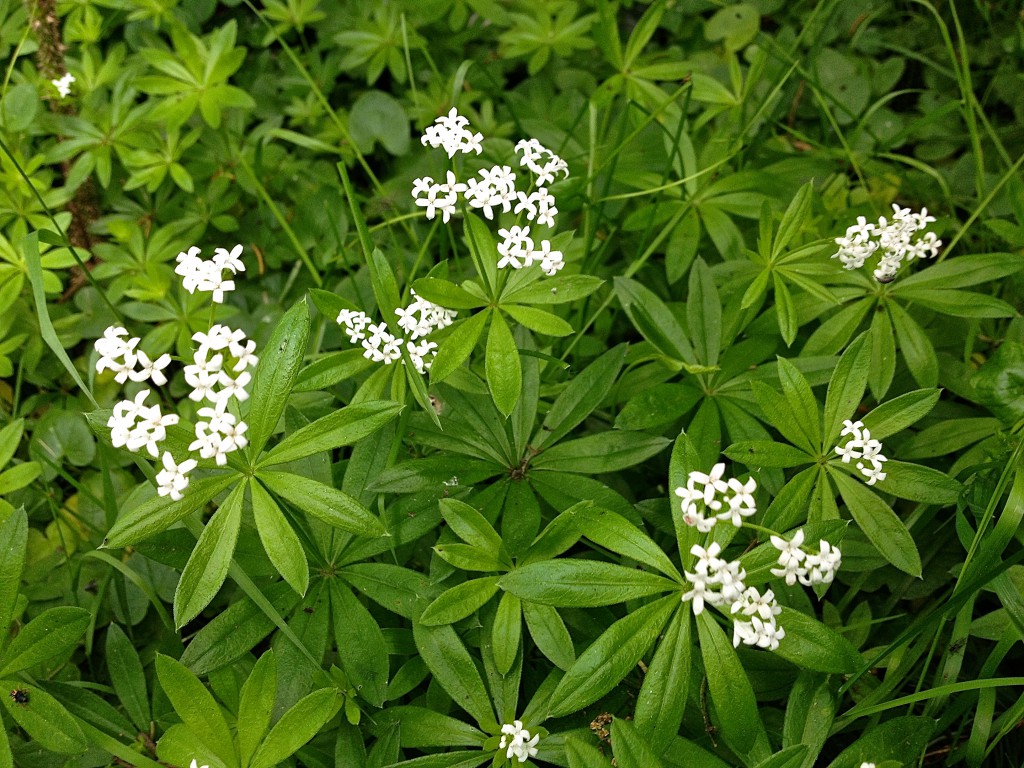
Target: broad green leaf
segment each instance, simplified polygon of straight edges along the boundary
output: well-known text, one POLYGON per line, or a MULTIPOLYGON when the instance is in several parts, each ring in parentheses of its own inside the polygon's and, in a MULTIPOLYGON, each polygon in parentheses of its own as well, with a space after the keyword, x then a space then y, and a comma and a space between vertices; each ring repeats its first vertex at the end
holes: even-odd
POLYGON ((768 440, 736 441, 723 452, 730 460, 741 462, 755 471, 761 468, 769 467, 788 468, 810 463, 814 461, 814 457, 803 450, 784 443, 779 443, 768 440))
POLYGON ((840 358, 832 375, 826 395, 824 414, 824 442, 825 450, 834 445, 842 429, 843 421, 854 417, 866 390, 870 364, 870 348, 866 342, 866 333, 853 340, 840 358))
POLYGON ((846 673, 857 671, 864 664, 861 656, 848 640, 837 632, 811 617, 790 608, 782 607, 782 612, 778 618, 778 624, 784 628, 786 633, 775 653, 782 658, 788 659, 804 669, 823 672, 846 673))
POLYGON ((739 753, 752 753, 758 741, 764 739, 764 731, 751 683, 732 645, 709 611, 705 610, 697 618, 699 641, 711 698, 714 703, 718 718, 715 724, 729 745, 739 753))
POLYGON ((256 750, 249 768, 273 768, 283 761, 316 735, 325 724, 332 719, 343 703, 342 692, 333 688, 324 688, 310 693, 285 712, 256 750))
POLYGON ((809 747, 809 757, 816 758, 827 738, 836 713, 836 698, 826 675, 802 670, 797 677, 786 707, 782 745, 786 747, 802 744, 809 747))
POLYGON ((691 655, 693 647, 691 612, 687 606, 681 605, 676 611, 657 647, 636 700, 634 719, 637 730, 647 738, 656 754, 662 754, 678 733, 686 706, 691 676, 691 655))
POLYGON ((915 273, 901 279, 890 289, 890 293, 898 295, 907 290, 915 291, 924 288, 959 289, 1003 278, 1022 270, 1024 266, 1019 254, 1011 253, 989 253, 958 256, 939 263, 921 263, 922 268, 915 273))
MULTIPOLYGON (((811 443, 796 414, 796 410, 800 405, 791 402, 772 388, 759 381, 753 381, 750 386, 757 402, 766 420, 773 426, 791 443, 801 450, 810 455, 816 455, 820 449, 820 445, 811 443)), ((817 421, 816 407, 814 417, 817 421)))
POLYGON ((544 335, 560 337, 570 335, 573 331, 572 325, 551 312, 532 307, 513 304, 502 304, 501 309, 523 326, 530 330, 544 335))
POLYGON ((660 768, 663 764, 658 758, 656 753, 640 733, 638 728, 627 719, 615 718, 611 726, 612 747, 616 765, 620 768, 660 768))
POLYGON ((821 426, 818 403, 804 375, 789 360, 778 358, 778 373, 784 395, 791 408, 791 412, 796 421, 796 426, 804 435, 807 443, 815 451, 821 444, 821 426))
POLYGON ((936 728, 936 720, 930 717, 916 716, 903 716, 879 723, 866 730, 863 735, 829 764, 827 768, 858 768, 865 762, 874 762, 878 764, 891 759, 902 765, 913 764, 919 760, 936 728))
POLYGON ((507 324, 499 312, 492 316, 486 344, 485 369, 488 386, 493 400, 499 411, 507 418, 513 411, 520 397, 522 385, 522 372, 518 348, 507 324))
POLYGON ((220 589, 228 573, 241 523, 245 482, 237 485, 207 523, 183 571, 175 592, 174 605, 175 626, 179 629, 196 617, 212 600, 220 589))
POLYGON ((785 282, 777 272, 773 272, 773 276, 775 307, 779 329, 787 348, 793 344, 798 330, 798 320, 795 305, 790 291, 785 282))
POLYGON ((365 155, 371 153, 377 140, 392 155, 404 155, 409 151, 410 143, 409 119, 402 104, 390 94, 379 90, 371 90, 362 93, 351 105, 348 123, 352 140, 365 155))
MULTIPOLYGON (((88 744, 85 734, 78 722, 59 701, 36 685, 27 685, 19 680, 2 680, 0 684, 4 692, 0 699, 14 721, 45 749, 62 754, 78 754, 86 751, 88 744), (29 701, 23 704, 14 701, 8 693, 16 688, 27 693, 29 701)), ((4 745, 0 742, 0 765, 4 759, 3 751, 4 745)), ((19 759, 19 765, 26 764, 19 759)))
POLYGON ((408 619, 417 619, 428 604, 437 596, 439 591, 433 583, 424 575, 400 566, 384 563, 358 563, 344 568, 338 573, 344 580, 388 610, 408 619))
POLYGON ((895 303, 889 303, 889 308, 900 349, 910 373, 921 388, 934 388, 938 381, 938 362, 934 348, 921 326, 901 307, 895 303))
POLYGON ((274 566, 290 586, 301 595, 305 595, 309 582, 309 567, 303 547, 299 539, 276 502, 258 481, 250 482, 253 515, 259 535, 267 554, 274 566))
POLYGON ((204 508, 215 497, 233 483, 241 479, 238 475, 229 474, 205 478, 191 481, 181 500, 172 502, 166 497, 155 497, 121 515, 111 528, 102 545, 103 548, 121 548, 135 544, 160 532, 193 513, 204 508))
POLYGON ((297 303, 282 317, 261 353, 253 379, 249 410, 245 418, 248 425, 249 455, 254 458, 262 451, 277 425, 303 362, 310 326, 308 306, 304 300, 297 303))
POLYGON ((389 401, 364 401, 343 408, 302 427, 286 437, 258 462, 261 467, 289 462, 339 447, 353 444, 375 432, 397 416, 405 406, 389 401))
POLYGON ((270 490, 304 512, 333 527, 363 536, 376 537, 388 534, 378 518, 349 495, 333 487, 286 472, 261 470, 257 476, 270 490))
POLYGON ((112 623, 107 628, 105 655, 108 672, 115 691, 122 705, 136 727, 141 731, 148 729, 151 719, 145 674, 140 658, 132 643, 119 625, 112 623))
POLYGON ((665 356, 677 361, 693 364, 698 362, 690 342, 681 326, 667 306, 651 291, 638 282, 625 277, 616 277, 614 281, 615 292, 624 310, 639 332, 665 356))
POLYGON ((465 239, 478 272, 485 280, 491 296, 495 296, 497 281, 497 252, 494 237, 488 224, 480 217, 474 214, 466 213, 463 218, 463 224, 465 239))
POLYGON ((27 517, 24 509, 17 509, 0 524, 0 631, 6 636, 17 600, 22 572, 25 565, 27 536, 27 517))
POLYGON ((800 768, 803 764, 805 758, 809 751, 807 746, 802 744, 798 744, 785 748, 779 752, 774 754, 758 763, 754 768, 800 768))
POLYGON ((666 438, 633 432, 613 431, 593 434, 561 443, 540 453, 532 462, 532 468, 586 474, 595 474, 617 471, 637 464, 661 452, 671 442, 666 438))
POLYGON ((409 748, 468 746, 482 747, 488 736, 474 726, 450 716, 419 706, 396 706, 388 708, 374 717, 377 728, 385 728, 396 724, 401 726, 400 736, 401 746, 409 748))
POLYGON ((540 448, 558 441, 584 420, 607 397, 624 362, 627 348, 625 344, 616 346, 604 353, 568 383, 560 395, 556 398, 544 419, 543 426, 534 437, 533 446, 540 448))
POLYGON ((947 290, 931 288, 906 289, 900 294, 901 298, 941 313, 956 317, 971 318, 997 318, 1014 316, 1017 312, 1012 305, 993 296, 971 291, 947 290))
POLYGON ((591 745, 592 737, 586 740, 578 735, 570 734, 565 741, 565 750, 569 768, 606 768, 610 765, 608 757, 595 746, 591 745))
POLYGON ((944 505, 956 504, 963 487, 959 482, 945 473, 935 469, 915 464, 889 460, 884 466, 887 477, 877 482, 876 487, 882 491, 898 497, 931 504, 944 505))
POLYGON ((684 583, 683 577, 665 553, 646 533, 618 514, 598 507, 590 506, 574 509, 570 515, 577 520, 581 536, 613 552, 644 564, 658 571, 677 582, 684 583))
POLYGON ((870 364, 868 380, 872 394, 876 401, 880 400, 884 397, 890 386, 894 377, 896 357, 895 333, 887 311, 880 311, 873 314, 871 326, 869 331, 870 347, 870 364))
POLYGON ((472 353, 482 333, 492 309, 488 308, 456 323, 446 337, 439 344, 429 375, 432 383, 441 382, 457 370, 472 353))
POLYGON ((572 302, 590 295, 600 287, 604 281, 597 277, 586 275, 558 275, 518 287, 503 294, 502 301, 523 304, 558 304, 572 302))
POLYGON ((453 623, 469 616, 489 601, 498 590, 498 576, 472 579, 450 588, 435 599, 424 611, 420 617, 420 622, 429 626, 453 623))
POLYGON ((494 553, 466 544, 456 543, 437 544, 432 548, 438 556, 450 564, 462 570, 487 572, 496 571, 505 571, 510 567, 507 561, 507 557, 501 557, 494 553))
POLYGON ((412 287, 416 294, 429 301, 443 307, 456 310, 472 309, 486 306, 487 302, 474 294, 447 280, 433 277, 425 277, 415 281, 412 287))
POLYGON ((241 689, 238 712, 238 739, 242 765, 248 765, 257 747, 263 739, 270 722, 277 689, 277 667, 276 658, 272 649, 268 649, 257 661, 241 689))
POLYGON ((347 586, 333 581, 330 588, 331 611, 340 664, 350 682, 357 687, 364 698, 376 707, 383 706, 387 691, 389 664, 387 645, 381 628, 366 607, 361 603, 347 586))
POLYGON ((430 627, 414 622, 413 633, 417 649, 438 682, 459 706, 471 715, 483 730, 494 732, 498 727, 485 686, 476 665, 462 641, 449 625, 430 627))
POLYGON ((582 709, 596 701, 622 682, 658 637, 673 610, 679 605, 678 595, 671 595, 636 609, 612 625, 580 655, 558 684, 548 704, 548 717, 560 717, 582 709))
POLYGON ((48 609, 24 625, 8 646, 3 656, 3 666, 0 670, 0 675, 5 675, 24 670, 49 659, 67 654, 75 647, 90 624, 90 613, 82 608, 70 606, 61 606, 48 609))
POLYGON ((833 467, 828 467, 829 474, 836 484, 844 502, 858 526, 886 560, 899 569, 913 576, 920 577, 922 568, 919 554, 914 539, 903 522, 879 497, 858 480, 833 467))
POLYGON ((939 389, 919 389, 899 396, 885 403, 879 405, 861 419, 873 438, 881 440, 905 429, 927 415, 938 401, 940 394, 939 389))
POLYGON ((607 562, 569 558, 532 563, 521 567, 502 577, 498 586, 524 600, 560 607, 591 607, 614 604, 662 592, 679 590, 678 584, 661 576, 607 562))
POLYGON ((160 685, 174 709, 183 722, 203 745, 219 757, 229 766, 238 766, 238 758, 234 742, 222 711, 211 694, 194 674, 177 661, 158 652, 156 656, 156 670, 160 685))
POLYGON ((346 380, 353 378, 376 365, 372 361, 364 356, 362 348, 330 353, 318 358, 301 369, 293 388, 293 392, 308 392, 327 388, 346 380))
POLYGON ((771 256, 773 260, 779 257, 792 240, 808 222, 814 193, 813 183, 809 182, 800 188, 787 208, 779 224, 771 250, 771 256))
POLYGON ((530 601, 523 601, 522 608, 528 630, 537 647, 549 661, 562 670, 568 670, 575 661, 575 652, 571 637, 561 617, 555 608, 530 601))
POLYGON ((691 269, 688 286, 687 307, 687 316, 688 330, 693 342, 698 360, 701 364, 711 366, 717 365, 721 348, 722 320, 722 310, 718 291, 709 268, 703 258, 698 258, 691 269))
POLYGON ((447 524, 456 535, 468 544, 499 557, 503 551, 503 547, 501 538, 484 516, 472 506, 453 498, 442 498, 439 502, 441 514, 447 524))
POLYGON ((503 676, 508 674, 514 664, 521 640, 522 620, 521 601, 511 593, 506 592, 501 596, 495 616, 492 637, 492 651, 498 673, 503 676))

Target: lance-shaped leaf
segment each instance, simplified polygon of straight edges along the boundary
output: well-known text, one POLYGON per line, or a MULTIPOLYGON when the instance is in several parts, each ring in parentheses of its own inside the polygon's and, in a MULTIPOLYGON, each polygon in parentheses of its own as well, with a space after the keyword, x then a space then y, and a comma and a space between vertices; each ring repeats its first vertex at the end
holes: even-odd
POLYGON ((420 617, 421 623, 430 626, 453 623, 469 616, 489 601, 498 590, 498 576, 492 576, 469 580, 450 588, 443 593, 428 606, 420 617))
POLYGON ((257 476, 270 490, 296 507, 333 527, 363 536, 374 537, 387 535, 385 528, 378 518, 349 495, 330 486, 287 472, 261 470, 257 476))
POLYGON ((11 674, 28 668, 53 657, 67 653, 74 647, 85 632, 90 622, 90 613, 84 609, 70 606, 62 606, 48 609, 25 625, 10 644, 3 656, 3 665, 0 669, 0 675, 11 674))
POLYGON ((678 733, 687 701, 691 672, 691 654, 693 646, 691 612, 688 606, 682 604, 676 611, 664 635, 660 641, 637 697, 634 718, 637 730, 646 736, 656 754, 662 754, 678 733))
POLYGON ((497 725, 489 697, 477 667, 462 641, 451 626, 428 627, 417 622, 413 624, 414 639, 419 653, 430 669, 435 679, 461 708, 470 714, 485 731, 496 731, 497 725))
POLYGON ((395 418, 405 406, 391 401, 365 401, 343 408, 302 427, 286 437, 260 460, 260 467, 289 462, 339 447, 353 444, 373 433, 395 418))
POLYGON ((430 381, 434 383, 441 382, 457 370, 471 354, 481 335, 492 309, 488 308, 454 324, 450 331, 440 343, 430 369, 430 381))
POLYGON ((332 582, 330 592, 331 610, 340 663, 350 682, 358 688, 365 699, 376 707, 383 706, 387 690, 389 663, 387 645, 380 626, 367 609, 345 584, 332 582))
POLYGON ((518 348, 506 322, 500 313, 495 313, 492 318, 487 339, 485 361, 485 369, 488 386, 493 400, 499 411, 506 417, 510 415, 519 399, 522 386, 522 371, 518 348))
POLYGON ((863 397, 868 378, 870 363, 870 348, 866 343, 866 335, 862 334, 852 342, 840 358, 832 375, 827 392, 824 411, 824 449, 827 450, 834 445, 842 429, 842 422, 853 417, 863 397))
POLYGON ((229 766, 238 766, 238 759, 234 742, 223 713, 210 693, 196 676, 176 660, 158 653, 156 657, 156 672, 162 688, 175 711, 194 736, 200 740, 204 746, 219 757, 229 766))
MULTIPOLYGON (((26 685, 18 680, 1 680, 0 685, 5 693, 0 699, 14 721, 45 749, 62 754, 76 754, 84 752, 89 746, 82 728, 72 714, 50 694, 35 685, 26 685), (22 703, 14 700, 7 692, 16 689, 23 691, 28 700, 22 703)), ((4 745, 0 741, 0 765, 4 759, 4 745)))
POLYGON ((27 516, 24 509, 18 509, 0 525, 0 632, 5 634, 10 624, 18 594, 21 576, 26 557, 27 527, 27 516))
POLYGON ((542 427, 534 437, 533 446, 540 448, 558 441, 584 420, 607 396, 616 379, 625 359, 627 347, 624 343, 607 351, 569 382, 553 403, 546 416, 542 427))
POLYGON ((671 442, 667 438, 641 433, 612 430, 564 442, 547 449, 536 457, 532 463, 533 468, 587 474, 595 474, 617 471, 637 464, 661 452, 671 442))
POLYGON ((793 609, 782 607, 782 612, 777 619, 779 625, 785 629, 785 635, 776 651, 777 655, 793 662, 804 669, 825 672, 846 673, 858 670, 864 664, 861 656, 850 642, 842 635, 813 618, 793 609))
POLYGON ((315 736, 320 730, 339 710, 343 702, 343 696, 340 690, 332 688, 325 688, 310 693, 285 712, 256 750, 249 768, 272 768, 278 765, 315 736))
POLYGON ((272 563, 288 584, 300 595, 304 595, 309 584, 309 567, 301 542, 276 502, 259 481, 250 482, 253 515, 261 541, 272 563))
POLYGON ((502 577, 499 586, 524 600, 560 607, 593 607, 613 604, 679 588, 678 584, 662 576, 607 562, 577 559, 562 559, 533 563, 521 567, 502 577))
POLYGON ((108 671, 115 691, 126 711, 137 728, 143 730, 149 727, 151 716, 145 674, 140 658, 131 641, 118 624, 111 623, 107 630, 105 653, 108 671))
POLYGON ((247 765, 269 726, 277 689, 277 665, 273 650, 267 650, 256 663, 242 687, 239 698, 238 721, 238 738, 242 764, 247 765))

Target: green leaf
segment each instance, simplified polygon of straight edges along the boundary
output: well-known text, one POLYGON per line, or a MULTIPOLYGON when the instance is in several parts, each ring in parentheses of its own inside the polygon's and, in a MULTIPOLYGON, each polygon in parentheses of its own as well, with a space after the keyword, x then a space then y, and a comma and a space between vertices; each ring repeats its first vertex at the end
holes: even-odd
POLYGON ((447 280, 431 277, 425 277, 415 281, 412 287, 416 294, 426 300, 443 307, 456 310, 472 309, 486 306, 487 302, 470 292, 447 280))
POLYGON ((920 465, 889 460, 884 466, 887 477, 877 482, 875 486, 882 491, 898 497, 931 504, 944 505, 956 504, 963 487, 957 480, 938 470, 920 465))
POLYGON ((364 698, 376 707, 382 707, 387 694, 387 683, 390 670, 387 645, 381 628, 370 612, 345 585, 332 581, 330 593, 331 609, 340 663, 350 682, 357 687, 364 698))
POLYGON ((522 621, 521 601, 511 593, 505 592, 499 602, 494 621, 492 637, 492 650, 496 667, 499 674, 503 676, 508 674, 514 663, 521 643, 522 621))
POLYGON ((801 768, 805 758, 809 750, 807 746, 802 744, 798 744, 785 748, 779 752, 758 763, 754 768, 801 768))
POLYGON ((548 702, 548 717, 559 717, 575 712, 593 703, 617 686, 633 669, 660 634, 671 613, 679 604, 678 595, 670 595, 634 610, 613 624, 588 647, 561 679, 548 702))
POLYGON ((457 370, 471 354, 481 335, 492 309, 488 308, 454 324, 448 334, 439 345, 429 373, 431 383, 441 382, 457 370))
POLYGON ((241 523, 244 492, 247 483, 242 482, 237 485, 207 523, 183 571, 175 592, 174 603, 174 615, 176 627, 180 629, 199 614, 210 602, 220 589, 227 575, 234 551, 241 523))
MULTIPOLYGON (((48 693, 37 686, 24 684, 18 680, 5 680, 0 682, 3 689, 2 701, 12 719, 45 749, 63 754, 76 754, 84 752, 88 747, 88 743, 81 727, 78 722, 64 706, 48 693), (14 701, 8 692, 15 689, 20 689, 28 695, 29 701, 23 704, 14 701)), ((0 743, 0 764, 3 760, 3 745, 0 743)), ((19 758, 19 765, 25 764, 19 758)))
POLYGON ((378 518, 349 495, 330 486, 287 472, 261 470, 257 476, 270 490, 304 512, 333 527, 363 536, 376 537, 388 534, 378 518))
POLYGON ((824 418, 824 450, 834 445, 842 429, 842 422, 853 417, 863 397, 867 385, 870 363, 870 348, 866 343, 866 334, 862 334, 852 341, 837 363, 830 380, 825 401, 824 418))
POLYGON ((649 746, 646 739, 641 736, 637 727, 627 719, 615 718, 611 726, 612 747, 616 765, 620 768, 661 768, 662 764, 654 750, 649 746))
POLYGON ((786 633, 775 653, 782 658, 788 659, 804 669, 823 672, 840 673, 847 673, 859 670, 863 664, 862 656, 844 636, 804 613, 782 606, 778 621, 779 625, 785 628, 786 633))
POLYGON ((829 466, 829 474, 835 482, 852 517, 871 543, 875 546, 885 559, 897 568, 915 577, 921 577, 922 568, 919 554, 913 538, 905 525, 883 501, 859 481, 850 477, 840 470, 829 466))
POLYGON ((819 754, 829 734, 836 712, 836 698, 826 675, 802 670, 798 675, 787 703, 783 731, 782 746, 786 747, 802 744, 809 747, 809 757, 814 758, 819 754))
POLYGON ((780 223, 772 245, 771 256, 772 260, 776 260, 808 221, 814 193, 813 182, 808 182, 800 188, 787 208, 780 223))
POLYGON ((156 659, 156 670, 160 685, 175 711, 196 738, 228 766, 238 766, 238 759, 233 739, 222 711, 210 693, 195 675, 176 660, 157 652, 156 659))
POLYGON ((795 426, 804 436, 804 444, 813 454, 821 444, 821 425, 818 403, 804 375, 789 360, 778 358, 778 372, 784 396, 791 408, 790 412, 795 420, 795 426))
POLYGON ((869 332, 870 344, 870 363, 868 381, 872 394, 876 401, 880 400, 884 397, 890 386, 894 377, 896 357, 895 333, 887 311, 877 311, 873 315, 869 332))
POLYGON ((502 301, 523 304, 555 304, 568 303, 589 296, 605 282, 599 278, 587 275, 558 275, 514 288, 502 295, 502 301))
POLYGON ((498 728, 487 692, 477 667, 462 641, 449 625, 428 627, 417 622, 412 626, 417 649, 438 682, 457 704, 472 716, 483 730, 493 732, 498 728))
POLYGON ((663 754, 678 733, 685 710, 691 677, 691 655, 693 647, 691 612, 688 607, 682 606, 677 609, 662 638, 646 673, 636 701, 634 720, 637 730, 647 738, 656 754, 663 754))
POLYGON ((688 328, 699 362, 709 366, 717 366, 721 347, 722 321, 721 301, 710 270, 703 258, 698 258, 691 269, 688 287, 687 306, 687 318, 688 328))
POLYGON ((370 154, 377 141, 392 155, 398 156, 406 154, 409 150, 410 144, 409 120, 401 103, 385 91, 371 90, 361 94, 351 106, 348 123, 351 138, 363 154, 370 154))
POLYGON ((262 351, 253 379, 249 410, 246 419, 248 425, 249 453, 251 457, 258 456, 275 430, 302 365, 306 349, 310 325, 308 306, 304 300, 294 305, 280 320, 262 351))
POLYGON ((678 591, 680 585, 661 576, 607 562, 577 559, 562 559, 532 563, 521 567, 502 577, 498 586, 525 600, 553 606, 590 607, 614 604, 670 590, 678 591))
POLYGON ((938 401, 940 394, 938 389, 929 388, 908 392, 876 407, 861 419, 873 438, 880 440, 899 432, 915 423, 929 413, 938 401))
POLYGON ((795 305, 791 294, 785 282, 778 272, 773 272, 773 278, 775 306, 780 333, 787 347, 792 346, 798 330, 798 320, 795 305))
POLYGON ((569 513, 577 522, 581 535, 593 542, 613 552, 646 565, 680 583, 684 583, 684 579, 667 555, 646 533, 617 513, 593 506, 576 507, 569 513))
POLYGON ((616 277, 614 281, 615 292, 624 310, 639 332, 665 356, 681 362, 693 364, 698 363, 689 340, 676 318, 665 304, 651 291, 638 282, 624 277, 616 277))
POLYGON ((788 468, 810 463, 814 461, 814 457, 803 450, 784 443, 778 443, 768 440, 750 440, 736 442, 729 446, 723 453, 731 460, 741 462, 755 471, 761 468, 788 468))
POLYGON ((455 718, 420 706, 392 706, 374 717, 378 730, 390 726, 399 725, 401 729, 400 735, 401 745, 408 748, 467 746, 482 747, 488 736, 471 725, 455 718))
POLYGON ((342 692, 334 688, 326 688, 314 691, 301 699, 283 714, 257 749, 248 768, 273 768, 295 752, 314 737, 327 722, 331 720, 341 707, 343 701, 342 692))
POLYGON ((145 674, 140 658, 132 643, 119 625, 112 623, 108 625, 105 649, 105 657, 108 671, 115 691, 122 705, 136 727, 141 731, 148 729, 151 719, 145 674))
POLYGON ((451 498, 443 498, 438 502, 441 514, 447 524, 457 536, 468 544, 491 554, 496 557, 501 557, 503 547, 501 538, 484 516, 474 508, 464 502, 451 498))
POLYGON ((705 37, 710 41, 722 40, 726 48, 731 51, 738 51, 754 40, 760 28, 760 22, 761 14, 754 5, 738 4, 721 8, 709 19, 705 27, 705 37))
POLYGON ((497 275, 497 252, 494 237, 488 225, 481 217, 471 213, 463 214, 465 240, 477 270, 483 278, 492 297, 496 297, 497 275))
POLYGON ((502 304, 501 309, 527 329, 544 335, 561 337, 573 334, 573 328, 569 323, 551 312, 531 307, 513 304, 502 304))
POLYGON ((509 566, 507 559, 470 545, 458 543, 437 544, 432 548, 436 554, 446 562, 462 570, 490 572, 508 570, 509 566))
POLYGON ((6 638, 8 629, 11 623, 18 595, 21 577, 25 562, 27 550, 27 517, 24 509, 17 509, 0 524, 0 631, 6 638))
POLYGON ((301 542, 275 501, 259 482, 250 482, 253 515, 259 535, 267 554, 274 566, 290 586, 301 595, 305 595, 309 582, 309 567, 301 542))
POLYGON ((438 591, 429 579, 424 575, 402 567, 385 563, 360 563, 345 567, 339 574, 351 585, 388 610, 408 619, 417 619, 424 609, 437 595, 438 591))
POLYGON ((925 288, 958 289, 1001 279, 1024 269, 1024 264, 1017 253, 988 253, 958 256, 939 263, 931 263, 916 273, 900 279, 890 290, 891 294, 900 295, 903 291, 925 288))
POLYGON ((718 716, 716 725, 728 744, 739 753, 751 753, 758 741, 766 738, 751 683, 732 645, 709 612, 705 610, 697 618, 699 641, 710 693, 718 716))
POLYGON ((242 765, 248 765, 257 747, 262 740, 270 724, 277 688, 277 664, 273 649, 268 649, 257 661, 241 689, 238 710, 238 741, 242 765))
POLYGON ((397 402, 372 400, 350 405, 321 418, 295 431, 286 437, 259 461, 259 467, 290 462, 342 446, 352 445, 375 432, 396 417, 404 407, 397 402))
POLYGON ((84 609, 71 606, 61 606, 46 610, 25 625, 10 643, 3 656, 3 666, 0 670, 0 675, 5 675, 27 669, 49 659, 67 654, 75 647, 90 624, 91 614, 84 609))
POLYGON ((889 303, 889 311, 894 325, 899 346, 911 375, 921 388, 934 388, 938 381, 938 362, 934 348, 921 326, 901 307, 895 303, 889 303))
POLYGON ((498 590, 498 576, 492 576, 469 580, 448 589, 439 596, 424 610, 419 619, 421 623, 430 626, 454 623, 472 614, 489 601, 498 590))
POLYGON ((864 734, 829 764, 827 768, 858 768, 864 762, 874 762, 878 764, 891 759, 905 765, 915 763, 924 751, 936 727, 936 720, 930 717, 916 716, 903 716, 879 723, 866 730, 864 734))
POLYGON ((309 392, 327 388, 346 380, 351 379, 374 366, 374 362, 365 357, 362 348, 330 353, 318 358, 302 368, 293 388, 293 392, 309 392))
POLYGON ((616 430, 595 434, 561 443, 540 453, 532 462, 532 468, 586 474, 593 474, 617 471, 637 464, 661 452, 671 441, 663 437, 634 432, 622 432, 616 430))
POLYGON ((608 395, 623 364, 627 349, 626 345, 621 344, 604 353, 568 383, 560 395, 556 398, 544 419, 543 426, 534 437, 533 446, 540 448, 560 440, 597 408, 608 395))
POLYGON ((554 607, 526 601, 521 605, 530 635, 540 652, 559 669, 568 670, 575 661, 575 652, 571 637, 561 617, 554 607))
POLYGON ((507 418, 513 411, 520 397, 522 385, 522 372, 518 348, 507 324, 500 313, 495 313, 492 318, 488 334, 486 346, 485 369, 488 386, 493 400, 499 411, 507 418))

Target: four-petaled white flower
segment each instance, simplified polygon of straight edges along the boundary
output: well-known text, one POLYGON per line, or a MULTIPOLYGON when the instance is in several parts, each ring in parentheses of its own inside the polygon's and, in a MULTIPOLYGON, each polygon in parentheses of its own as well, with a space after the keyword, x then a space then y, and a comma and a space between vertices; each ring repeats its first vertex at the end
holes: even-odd
POLYGON ((901 209, 897 204, 893 204, 893 214, 891 222, 884 216, 879 218, 877 223, 870 223, 862 216, 858 217, 856 223, 848 228, 844 236, 834 239, 839 248, 832 258, 838 258, 847 270, 858 269, 877 252, 881 253, 880 263, 874 271, 875 278, 881 282, 891 282, 903 262, 936 256, 942 243, 932 231, 915 240, 915 235, 936 220, 924 209, 915 214, 908 208, 901 209))
POLYGON ((536 756, 538 752, 537 745, 539 741, 539 734, 531 735, 530 731, 523 727, 522 721, 516 720, 511 724, 504 724, 501 729, 502 735, 499 744, 499 749, 506 749, 506 759, 517 759, 520 763, 524 763, 531 757, 536 756))
POLYGON ((867 485, 874 485, 877 481, 886 479, 887 475, 882 469, 883 463, 889 459, 881 453, 882 447, 881 442, 871 437, 869 429, 865 428, 862 422, 858 421, 845 420, 843 429, 839 436, 850 436, 849 440, 843 445, 836 446, 834 450, 841 458, 844 463, 849 463, 856 460, 856 467, 867 479, 867 485))
POLYGON ((71 92, 71 86, 77 79, 70 73, 65 73, 61 78, 51 80, 51 84, 56 88, 59 94, 62 99, 68 97, 71 92))
POLYGON ((824 540, 819 540, 819 548, 817 552, 808 552, 803 549, 804 537, 803 529, 799 529, 788 542, 784 537, 772 535, 770 539, 772 544, 780 553, 777 562, 780 567, 771 569, 772 575, 785 579, 787 585, 793 586, 797 581, 806 586, 831 583, 841 563, 841 553, 838 547, 824 540))
POLYGON ((162 456, 163 469, 156 476, 158 495, 163 496, 170 495, 172 500, 177 501, 183 499, 183 492, 189 483, 188 474, 196 467, 197 463, 194 459, 187 459, 178 464, 176 464, 170 452, 165 451, 162 456))
POLYGON ((694 470, 689 473, 686 486, 675 488, 675 494, 681 498, 684 522, 702 532, 709 532, 719 520, 730 521, 737 527, 742 526, 742 518, 755 514, 757 510, 753 494, 757 488, 756 481, 751 477, 744 483, 734 478, 724 481, 725 463, 717 463, 708 474, 694 470))

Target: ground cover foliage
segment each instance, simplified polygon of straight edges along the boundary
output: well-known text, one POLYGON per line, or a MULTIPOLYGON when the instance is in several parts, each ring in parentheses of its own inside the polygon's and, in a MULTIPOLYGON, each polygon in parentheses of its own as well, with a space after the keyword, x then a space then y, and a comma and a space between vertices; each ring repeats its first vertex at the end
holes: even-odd
POLYGON ((0 1, 0 59, 7 61, 0 100, 0 766, 443 767, 490 765, 850 767, 1021 765, 1024 514, 1024 325, 1021 320, 1024 255, 1022 17, 1014 3, 548 0, 245 1, 0 1))

